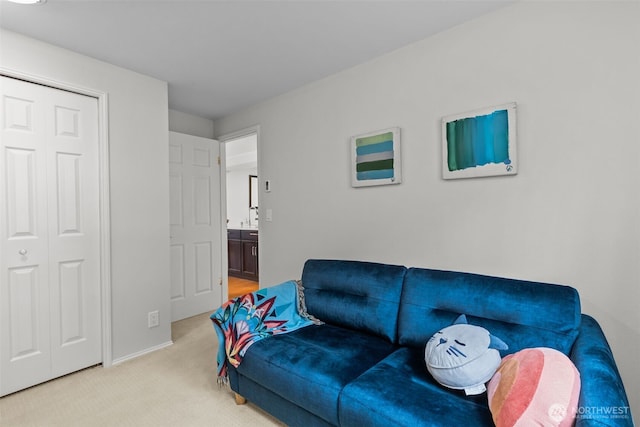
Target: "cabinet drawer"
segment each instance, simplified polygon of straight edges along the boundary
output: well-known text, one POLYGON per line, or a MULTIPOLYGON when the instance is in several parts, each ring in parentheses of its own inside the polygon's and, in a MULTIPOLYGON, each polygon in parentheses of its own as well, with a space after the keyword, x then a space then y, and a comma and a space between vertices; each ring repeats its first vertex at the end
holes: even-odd
POLYGON ((244 241, 258 241, 258 230, 241 230, 241 239, 244 241))
POLYGON ((227 238, 229 239, 233 239, 240 240, 241 238, 241 230, 233 229, 228 229, 227 232, 227 238))

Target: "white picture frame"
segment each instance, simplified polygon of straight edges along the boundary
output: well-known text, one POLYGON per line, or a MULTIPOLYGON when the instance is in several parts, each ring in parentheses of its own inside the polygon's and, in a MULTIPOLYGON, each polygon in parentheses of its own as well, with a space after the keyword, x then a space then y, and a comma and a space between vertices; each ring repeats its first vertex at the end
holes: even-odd
POLYGON ((442 179, 452 179, 507 175, 514 175, 518 173, 516 118, 516 102, 479 109, 468 112, 442 117, 442 179))
POLYGON ((402 165, 400 141, 400 127, 392 127, 380 130, 357 135, 350 138, 351 161, 352 162, 351 183, 353 187, 362 187, 398 184, 402 183, 402 165))

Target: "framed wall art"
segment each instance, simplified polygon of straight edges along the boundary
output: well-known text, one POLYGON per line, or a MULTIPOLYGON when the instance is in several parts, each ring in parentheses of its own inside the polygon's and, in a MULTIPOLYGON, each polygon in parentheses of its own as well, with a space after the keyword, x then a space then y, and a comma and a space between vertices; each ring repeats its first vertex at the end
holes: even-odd
POLYGON ((451 179, 506 175, 515 175, 517 171, 516 140, 516 102, 503 105, 481 109, 465 113, 447 116, 442 119, 442 170, 444 179, 451 179))
POLYGON ((352 164, 351 182, 353 187, 374 186, 378 185, 397 184, 401 183, 402 171, 400 143, 400 130, 397 126, 386 129, 367 133, 351 137, 350 143, 352 164))

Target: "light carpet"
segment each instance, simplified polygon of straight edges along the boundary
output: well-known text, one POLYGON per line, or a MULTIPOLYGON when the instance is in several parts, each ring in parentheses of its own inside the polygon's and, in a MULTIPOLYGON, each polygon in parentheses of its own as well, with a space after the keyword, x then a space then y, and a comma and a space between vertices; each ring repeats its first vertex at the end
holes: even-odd
POLYGON ((45 383, 0 399, 0 426, 50 427, 121 426, 183 426, 187 427, 216 426, 238 427, 247 426, 283 426, 280 422, 251 404, 236 405, 231 391, 227 388, 219 388, 216 382, 216 362, 217 340, 207 312, 172 324, 173 345, 108 368, 94 367, 45 383))

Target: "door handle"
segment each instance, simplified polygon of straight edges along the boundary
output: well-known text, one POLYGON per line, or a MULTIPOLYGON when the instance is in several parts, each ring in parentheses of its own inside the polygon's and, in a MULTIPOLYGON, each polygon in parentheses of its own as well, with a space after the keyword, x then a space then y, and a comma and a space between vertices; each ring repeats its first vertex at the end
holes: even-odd
POLYGON ((25 249, 20 249, 18 252, 20 255, 24 256, 29 252, 25 249))

